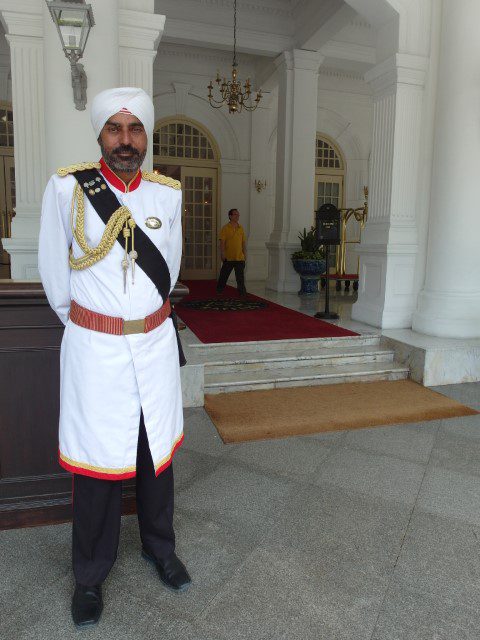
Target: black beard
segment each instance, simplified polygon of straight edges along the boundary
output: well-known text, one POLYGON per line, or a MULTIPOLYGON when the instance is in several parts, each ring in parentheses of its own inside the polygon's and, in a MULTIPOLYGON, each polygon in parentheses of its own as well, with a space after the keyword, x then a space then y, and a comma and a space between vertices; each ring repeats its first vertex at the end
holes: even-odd
POLYGON ((104 147, 101 138, 99 142, 103 158, 112 171, 124 173, 132 173, 138 171, 142 164, 146 155, 146 150, 142 153, 130 145, 121 145, 113 150, 109 153, 104 147), (132 157, 129 159, 124 159, 120 158, 115 154, 122 153, 131 153, 132 157))

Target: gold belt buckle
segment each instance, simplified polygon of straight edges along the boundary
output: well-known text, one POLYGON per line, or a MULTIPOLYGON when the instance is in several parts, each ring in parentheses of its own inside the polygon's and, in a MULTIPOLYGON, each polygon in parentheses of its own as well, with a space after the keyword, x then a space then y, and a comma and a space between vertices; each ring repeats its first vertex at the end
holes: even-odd
POLYGON ((142 333, 145 333, 145 318, 141 319, 133 320, 124 320, 123 329, 123 334, 126 335, 142 333))

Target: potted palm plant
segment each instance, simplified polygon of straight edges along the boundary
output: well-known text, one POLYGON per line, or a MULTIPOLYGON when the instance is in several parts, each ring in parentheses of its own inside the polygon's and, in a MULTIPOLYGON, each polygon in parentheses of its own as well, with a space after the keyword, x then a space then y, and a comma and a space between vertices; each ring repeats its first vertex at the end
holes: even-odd
POLYGON ((293 266, 296 272, 300 275, 301 283, 301 287, 297 294, 302 295, 309 295, 318 293, 318 281, 325 272, 326 266, 324 248, 318 244, 315 235, 315 228, 311 226, 311 229, 307 232, 305 227, 302 233, 298 235, 301 245, 301 250, 294 252, 291 256, 293 266))

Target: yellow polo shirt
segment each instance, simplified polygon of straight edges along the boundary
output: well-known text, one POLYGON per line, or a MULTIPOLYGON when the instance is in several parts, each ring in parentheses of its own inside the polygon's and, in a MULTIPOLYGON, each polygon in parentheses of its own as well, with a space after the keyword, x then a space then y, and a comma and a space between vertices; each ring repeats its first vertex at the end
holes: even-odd
POLYGON ((228 261, 241 261, 245 260, 242 246, 245 241, 245 233, 243 228, 240 224, 236 228, 230 223, 225 224, 220 231, 219 239, 225 241, 225 259, 228 261))

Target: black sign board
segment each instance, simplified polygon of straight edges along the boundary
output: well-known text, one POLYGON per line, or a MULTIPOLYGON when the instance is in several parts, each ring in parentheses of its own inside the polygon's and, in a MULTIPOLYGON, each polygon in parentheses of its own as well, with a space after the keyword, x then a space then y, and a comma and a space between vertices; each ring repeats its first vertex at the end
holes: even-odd
POLYGON ((340 244, 340 212, 332 203, 325 203, 316 212, 316 240, 321 245, 336 245, 340 244))

